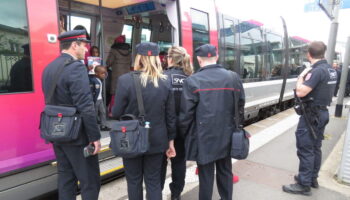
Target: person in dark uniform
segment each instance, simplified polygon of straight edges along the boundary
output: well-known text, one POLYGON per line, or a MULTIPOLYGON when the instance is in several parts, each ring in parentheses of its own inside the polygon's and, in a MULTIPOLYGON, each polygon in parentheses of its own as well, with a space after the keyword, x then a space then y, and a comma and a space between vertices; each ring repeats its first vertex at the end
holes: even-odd
POLYGON ((324 137, 324 131, 329 119, 329 115, 327 107, 330 105, 336 84, 337 78, 337 73, 327 62, 324 58, 324 54, 326 50, 326 45, 322 42, 316 41, 311 43, 308 48, 307 57, 312 66, 306 69, 299 75, 296 86, 296 93, 297 97, 300 97, 305 104, 305 110, 300 117, 296 132, 296 138, 297 154, 300 162, 299 165, 299 173, 294 178, 296 182, 295 184, 285 185, 283 187, 283 191, 294 194, 311 195, 311 191, 310 187, 317 188, 319 187, 317 179, 321 164, 321 159, 322 155, 321 148, 324 137), (315 139, 312 133, 315 133, 316 138, 315 139))
POLYGON ((232 172, 232 166, 230 154, 231 144, 231 136, 235 128, 234 118, 235 114, 235 101, 238 102, 239 116, 243 120, 245 99, 243 86, 238 74, 225 69, 223 66, 216 64, 218 58, 215 45, 205 44, 194 50, 201 68, 194 74, 188 77, 184 83, 180 109, 179 124, 181 134, 185 136, 186 159, 196 161, 198 166, 199 184, 199 200, 211 200, 213 191, 214 171, 216 166, 216 173, 217 185, 220 197, 225 200, 231 200, 233 191, 232 172))
POLYGON ((141 81, 142 88, 141 89, 145 112, 145 120, 150 122, 149 140, 150 144, 149 150, 143 155, 132 158, 123 158, 128 189, 128 196, 129 200, 143 200, 143 191, 142 182, 145 181, 147 199, 154 200, 158 200, 162 199, 161 181, 161 170, 164 152, 169 157, 175 157, 176 153, 174 147, 174 139, 176 136, 176 119, 173 93, 167 79, 167 76, 163 74, 161 64, 158 56, 159 52, 159 48, 157 44, 149 42, 145 42, 136 46, 135 71, 127 73, 119 77, 115 94, 115 103, 112 112, 113 117, 118 118, 125 114, 133 114, 135 117, 139 115, 138 105, 133 78, 133 73, 139 74, 141 81))
POLYGON ((12 66, 10 72, 10 88, 11 92, 19 92, 32 91, 32 79, 31 60, 30 53, 29 44, 24 44, 22 47, 24 51, 24 53, 23 57, 12 66))
POLYGON ((85 65, 79 61, 83 59, 86 51, 86 44, 89 42, 86 37, 85 31, 77 30, 62 33, 59 37, 62 54, 49 64, 45 68, 42 79, 42 87, 45 97, 47 97, 53 81, 59 68, 65 65, 62 73, 57 81, 57 86, 53 96, 53 102, 57 105, 71 105, 76 107, 82 118, 82 127, 77 140, 64 143, 54 142, 53 146, 58 165, 58 187, 59 199, 66 200, 76 199, 77 188, 78 188, 77 182, 80 181, 80 189, 83 200, 94 200, 98 199, 100 187, 99 163, 97 154, 101 146, 99 139, 101 137, 97 123, 94 104, 89 86, 89 81, 85 65), (85 158, 82 150, 90 143, 94 145, 95 149, 92 156, 85 158))
POLYGON ((334 97, 337 97, 338 92, 339 88, 340 81, 341 75, 341 70, 338 64, 339 63, 334 62, 332 66, 333 68, 337 73, 337 81, 336 86, 334 92, 334 97))
MULTIPOLYGON (((168 67, 165 73, 167 75, 174 93, 175 101, 175 108, 176 114, 178 117, 180 110, 180 103, 182 91, 182 86, 186 78, 193 73, 193 68, 191 64, 190 57, 185 48, 181 47, 174 46, 169 49, 167 59, 168 67)), ((186 164, 184 143, 184 139, 178 131, 176 137, 174 141, 174 145, 176 150, 176 157, 171 159, 172 181, 169 186, 171 191, 171 200, 179 200, 185 184, 186 164)), ((167 159, 164 155, 164 159, 162 171, 162 188, 164 187, 167 165, 167 159)))

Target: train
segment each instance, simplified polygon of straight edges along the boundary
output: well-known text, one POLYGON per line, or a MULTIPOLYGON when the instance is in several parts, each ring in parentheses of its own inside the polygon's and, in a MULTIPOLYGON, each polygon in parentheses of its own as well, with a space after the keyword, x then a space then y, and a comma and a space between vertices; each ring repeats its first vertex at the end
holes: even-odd
MULTIPOLYGON (((124 1, 92 0, 1 0, 0 5, 0 120, 1 124, 0 159, 0 199, 31 199, 57 190, 57 172, 55 158, 51 145, 40 138, 39 117, 44 105, 41 77, 45 66, 60 54, 58 36, 61 28, 71 30, 77 25, 83 25, 91 37, 92 45, 100 47, 101 60, 105 61, 115 37, 122 34, 126 36, 126 42, 131 45, 133 58, 135 54, 135 46, 142 41, 151 41, 159 44, 161 51, 166 51, 171 45, 182 45, 192 57, 195 48, 208 42, 218 48, 219 62, 228 69, 237 72, 242 79, 246 94, 245 117, 247 121, 267 116, 289 107, 293 102, 293 89, 298 75, 307 64, 305 54, 308 40, 297 36, 290 37, 281 19, 281 32, 277 33, 264 27, 261 22, 254 20, 240 20, 221 12, 216 0, 128 0, 124 1)), ((121 159, 114 156, 108 146, 109 140, 108 133, 102 133, 103 148, 99 154, 101 170, 101 179, 108 179, 123 171, 123 165, 121 159)), ((198 63, 193 59, 194 68, 199 69, 198 63)))

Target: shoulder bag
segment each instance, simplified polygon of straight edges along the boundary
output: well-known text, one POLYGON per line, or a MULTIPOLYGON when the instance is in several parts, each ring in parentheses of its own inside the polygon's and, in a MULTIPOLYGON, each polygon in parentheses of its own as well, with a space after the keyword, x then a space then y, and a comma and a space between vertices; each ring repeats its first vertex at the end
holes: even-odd
POLYGON ((120 117, 120 120, 113 124, 110 133, 111 142, 110 145, 114 154, 125 158, 131 158, 136 157, 142 155, 148 151, 149 147, 149 128, 150 130, 149 122, 145 122, 145 112, 144 107, 141 90, 141 82, 140 77, 136 72, 132 73, 135 87, 138 106, 139 114, 138 118, 131 114, 127 114, 120 117))
MULTIPOLYGON (((235 129, 232 134, 231 143, 231 157, 240 160, 245 159, 248 157, 249 151, 249 142, 250 134, 245 130, 242 127, 239 123, 239 119, 238 100, 238 96, 235 91, 234 93, 235 111, 235 129)), ((233 81, 236 81, 234 74, 232 73, 233 79, 234 77, 233 81)))

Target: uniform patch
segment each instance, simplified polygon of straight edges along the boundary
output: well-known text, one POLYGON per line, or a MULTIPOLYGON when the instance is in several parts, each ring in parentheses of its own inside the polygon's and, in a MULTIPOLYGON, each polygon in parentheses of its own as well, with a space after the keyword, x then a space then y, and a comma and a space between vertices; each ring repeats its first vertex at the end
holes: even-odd
POLYGON ((100 88, 100 85, 99 84, 95 84, 95 88, 98 89, 100 88))
POLYGON ((186 78, 186 76, 179 74, 173 74, 171 75, 172 85, 178 85, 182 86, 184 82, 184 81, 186 78))
POLYGON ((333 69, 328 69, 331 81, 332 80, 336 80, 337 78, 337 74, 335 70, 333 69))
POLYGON ((312 74, 313 73, 308 73, 305 78, 305 81, 309 80, 311 78, 312 74))

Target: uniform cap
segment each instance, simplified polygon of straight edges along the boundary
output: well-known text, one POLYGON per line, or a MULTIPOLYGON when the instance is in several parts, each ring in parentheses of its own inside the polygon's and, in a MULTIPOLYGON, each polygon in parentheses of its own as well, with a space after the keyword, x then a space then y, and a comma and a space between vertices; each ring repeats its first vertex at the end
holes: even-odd
POLYGON ((144 42, 139 44, 136 46, 136 53, 141 55, 148 56, 158 56, 160 51, 159 48, 159 47, 156 43, 148 42, 144 42))
POLYGON ((90 40, 87 39, 86 32, 85 30, 71 30, 73 31, 68 31, 63 33, 58 36, 59 41, 62 42, 80 41, 90 43, 90 40))
POLYGON ((217 55, 217 51, 216 47, 210 44, 205 44, 201 46, 199 46, 199 47, 195 49, 195 52, 196 56, 203 57, 215 57, 217 55))

